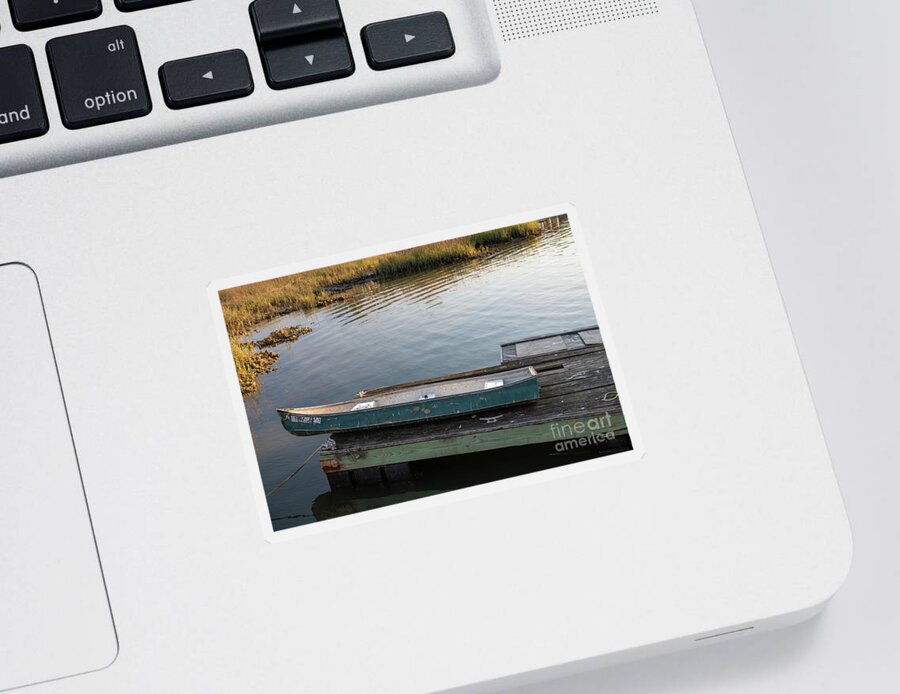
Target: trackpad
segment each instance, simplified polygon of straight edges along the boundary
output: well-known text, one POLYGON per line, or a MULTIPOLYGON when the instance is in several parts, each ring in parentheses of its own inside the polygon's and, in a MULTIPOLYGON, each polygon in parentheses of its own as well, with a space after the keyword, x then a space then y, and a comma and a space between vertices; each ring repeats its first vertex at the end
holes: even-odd
POLYGON ((118 647, 78 465, 73 446, 36 277, 26 265, 0 265, 0 690, 97 670, 109 665, 116 658, 118 647))

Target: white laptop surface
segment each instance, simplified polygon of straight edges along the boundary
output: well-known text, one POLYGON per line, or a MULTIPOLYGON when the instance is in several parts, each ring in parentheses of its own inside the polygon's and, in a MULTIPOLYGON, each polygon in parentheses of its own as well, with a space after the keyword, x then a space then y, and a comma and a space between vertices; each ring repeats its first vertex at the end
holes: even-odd
POLYGON ((413 0, 223 3, 64 0, 50 9, 13 0, 0 6, 0 385, 0 548, 0 690, 28 685, 46 692, 272 691, 419 692, 477 686, 496 690, 583 662, 601 665, 748 635, 801 621, 823 608, 848 571, 852 544, 841 498, 689 0, 413 0))

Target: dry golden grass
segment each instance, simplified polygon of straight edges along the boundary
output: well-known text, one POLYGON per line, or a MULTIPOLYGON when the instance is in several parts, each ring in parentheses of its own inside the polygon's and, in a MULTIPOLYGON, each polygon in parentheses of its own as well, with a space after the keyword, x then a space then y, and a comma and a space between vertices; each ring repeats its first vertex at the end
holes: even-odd
POLYGON ((273 370, 273 364, 278 358, 277 354, 268 350, 260 350, 252 343, 244 343, 235 338, 230 338, 230 344, 242 394, 246 395, 256 392, 259 386, 258 376, 273 370))
POLYGON ((257 376, 272 370, 272 365, 279 355, 240 340, 258 325, 272 318, 299 310, 323 306, 339 299, 355 285, 367 281, 410 274, 489 253, 491 248, 511 241, 541 235, 541 224, 537 221, 496 229, 457 239, 445 241, 228 289, 218 292, 242 391, 245 395, 258 389, 257 376))
POLYGON ((368 280, 414 273, 456 261, 477 257, 490 248, 510 241, 540 234, 542 229, 537 221, 484 232, 458 239, 430 244, 419 247, 224 290, 219 293, 229 335, 234 338, 244 335, 266 320, 298 310, 322 306, 340 297, 342 291, 349 285, 368 280))

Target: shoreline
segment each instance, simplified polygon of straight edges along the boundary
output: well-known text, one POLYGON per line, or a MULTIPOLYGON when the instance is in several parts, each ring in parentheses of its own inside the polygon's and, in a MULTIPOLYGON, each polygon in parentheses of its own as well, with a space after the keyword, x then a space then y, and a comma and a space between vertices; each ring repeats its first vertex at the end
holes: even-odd
POLYGON ((490 257, 499 248, 514 242, 541 237, 547 233, 538 221, 495 229, 468 236, 282 277, 220 291, 219 295, 242 395, 251 395, 259 390, 259 376, 275 370, 279 354, 263 348, 293 341, 312 330, 307 326, 293 326, 289 335, 276 336, 277 330, 260 340, 246 341, 247 336, 269 321, 298 311, 319 308, 345 300, 350 292, 363 285, 397 277, 406 276, 468 260, 490 257))

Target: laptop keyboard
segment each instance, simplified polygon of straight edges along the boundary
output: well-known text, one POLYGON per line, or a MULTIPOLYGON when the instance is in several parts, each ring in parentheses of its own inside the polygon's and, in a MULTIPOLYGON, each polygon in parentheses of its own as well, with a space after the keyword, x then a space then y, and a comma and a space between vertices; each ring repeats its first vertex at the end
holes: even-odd
POLYGON ((0 0, 8 4, 10 27, 0 13, 0 176, 236 130, 488 82, 499 70, 488 18, 482 0, 437 0, 432 4, 418 0, 342 0, 255 0, 247 6, 201 0, 0 0), (196 44, 219 49, 192 54, 192 42, 179 42, 185 25, 197 27, 204 39, 196 44), (86 148, 70 131, 107 128, 108 138, 93 134, 86 148), (172 118, 187 108, 199 112, 189 120, 172 118), (201 32, 197 20, 207 16, 210 30, 201 32), (348 83, 325 91, 321 83, 348 83), (227 18, 227 27, 217 39, 218 29, 227 18), (147 121, 143 142, 139 121, 147 121), (249 103, 242 114, 238 101, 249 103), (136 121, 127 127, 120 121, 136 121))

